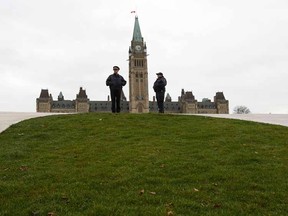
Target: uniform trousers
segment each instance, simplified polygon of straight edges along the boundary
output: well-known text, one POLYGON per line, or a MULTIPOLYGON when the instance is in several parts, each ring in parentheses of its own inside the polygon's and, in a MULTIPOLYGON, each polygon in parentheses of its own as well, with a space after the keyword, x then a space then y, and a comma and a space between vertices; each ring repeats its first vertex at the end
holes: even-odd
POLYGON ((161 92, 156 92, 156 98, 158 107, 159 113, 164 113, 164 99, 165 91, 159 91, 161 92))
POLYGON ((122 89, 110 89, 110 92, 112 104, 111 109, 113 113, 117 112, 118 114, 120 111, 120 100, 122 89))

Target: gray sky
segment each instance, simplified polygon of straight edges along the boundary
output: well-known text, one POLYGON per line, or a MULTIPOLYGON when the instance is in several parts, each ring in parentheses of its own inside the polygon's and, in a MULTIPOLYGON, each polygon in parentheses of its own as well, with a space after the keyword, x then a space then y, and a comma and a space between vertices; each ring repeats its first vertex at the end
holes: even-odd
MULTIPOLYGON (((154 94, 152 86, 156 78, 155 73, 161 71, 168 81, 167 91, 171 96, 173 101, 177 101, 183 87, 185 91, 192 91, 198 101, 207 98, 212 99, 217 91, 223 91, 230 104, 230 114, 236 105, 245 105, 254 113, 288 113, 288 90, 287 86, 288 76, 288 0, 145 0, 0 0, 0 111, 24 111, 34 112, 36 108, 36 99, 40 94, 41 89, 48 89, 56 100, 61 90, 66 99, 74 100, 81 86, 85 89, 90 100, 106 100, 110 90, 105 85, 105 80, 112 71, 112 66, 117 65, 121 68, 120 73, 128 82, 128 51, 132 38, 135 14, 129 12, 136 10, 138 16, 142 34, 147 45, 150 101, 154 94)), ((127 99, 129 90, 128 84, 124 89, 127 99)))

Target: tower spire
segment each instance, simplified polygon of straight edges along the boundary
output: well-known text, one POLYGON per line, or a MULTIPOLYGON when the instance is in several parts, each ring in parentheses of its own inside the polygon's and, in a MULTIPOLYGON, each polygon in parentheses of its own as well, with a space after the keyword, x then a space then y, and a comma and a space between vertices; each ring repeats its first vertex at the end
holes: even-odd
POLYGON ((135 21, 134 26, 133 36, 132 40, 136 42, 143 42, 143 38, 141 32, 139 23, 137 14, 135 17, 135 21))

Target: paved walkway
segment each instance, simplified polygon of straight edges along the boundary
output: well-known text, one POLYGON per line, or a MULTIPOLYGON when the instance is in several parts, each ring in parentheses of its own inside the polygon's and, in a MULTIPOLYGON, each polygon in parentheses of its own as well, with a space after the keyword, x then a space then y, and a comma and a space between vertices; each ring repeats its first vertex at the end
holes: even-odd
POLYGON ((278 125, 287 126, 288 128, 288 114, 193 114, 195 115, 199 115, 213 117, 222 118, 237 119, 265 123, 278 125))
MULTIPOLYGON (((223 118, 238 119, 266 123, 280 125, 287 126, 288 128, 288 114, 235 114, 192 114, 195 115, 209 116, 212 117, 223 118)), ((10 126, 13 124, 17 123, 26 119, 45 116, 50 115, 55 115, 59 113, 39 113, 33 112, 35 113, 13 112, 0 112, 0 133, 5 130, 10 126)))
POLYGON ((31 113, 27 112, 0 112, 0 133, 5 130, 13 124, 17 123, 24 120, 32 118, 45 116, 50 115, 54 115, 58 113, 39 113, 33 112, 35 113, 29 112, 31 113))

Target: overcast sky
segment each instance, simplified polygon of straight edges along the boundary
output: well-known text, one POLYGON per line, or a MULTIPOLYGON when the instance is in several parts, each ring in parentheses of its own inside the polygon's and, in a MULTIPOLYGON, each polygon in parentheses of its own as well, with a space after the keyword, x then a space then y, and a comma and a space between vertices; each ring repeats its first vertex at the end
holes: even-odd
MULTIPOLYGON (((147 45, 150 101, 154 95, 152 85, 156 78, 155 72, 162 71, 168 82, 167 90, 173 101, 177 101, 183 87, 185 91, 192 91, 198 101, 207 98, 212 100, 217 91, 223 91, 230 104, 230 114, 236 105, 245 105, 254 113, 288 113, 288 0, 283 0, 120 0, 0 0, 0 111, 17 111, 32 112, 36 111, 36 99, 40 94, 41 89, 48 89, 56 101, 61 90, 65 99, 74 100, 81 86, 85 89, 90 100, 106 100, 110 90, 105 85, 105 80, 112 71, 113 64, 121 68, 120 73, 128 82, 128 50, 132 39, 135 16, 131 11, 136 10, 142 34, 147 45)), ((129 85, 123 87, 127 98, 129 98, 129 85)))

